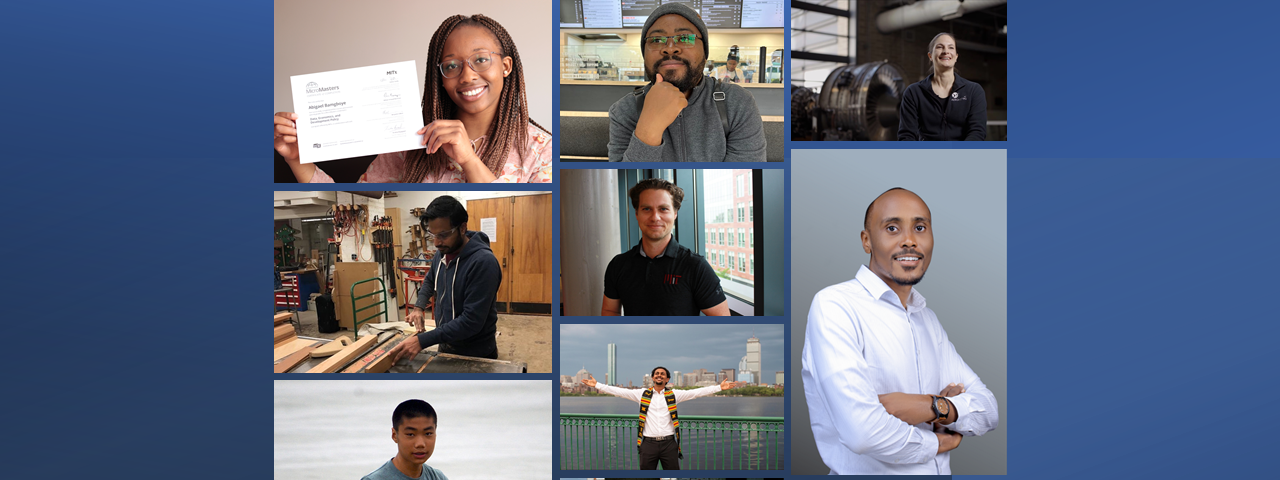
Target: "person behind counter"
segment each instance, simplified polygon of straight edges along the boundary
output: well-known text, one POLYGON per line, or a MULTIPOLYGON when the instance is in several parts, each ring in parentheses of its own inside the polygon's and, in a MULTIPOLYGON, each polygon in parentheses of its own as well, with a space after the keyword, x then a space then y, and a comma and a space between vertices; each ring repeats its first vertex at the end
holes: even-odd
MULTIPOLYGON (((483 15, 465 16, 457 15, 444 20, 430 40, 422 106, 425 126, 416 133, 424 135, 422 149, 378 155, 360 178, 359 182, 388 183, 487 183, 491 182, 552 183, 552 138, 548 131, 529 119, 522 65, 515 44, 505 29, 494 20, 483 15)), ((274 115, 274 145, 301 183, 332 183, 333 179, 315 165, 300 163, 296 133, 297 113, 281 112, 274 115)))
POLYGON ((713 161, 720 162, 766 161, 766 150, 763 123, 752 95, 741 87, 702 74, 708 54, 707 29, 697 12, 684 4, 668 3, 655 9, 644 25, 642 43, 646 76, 651 83, 619 100, 609 108, 610 136, 608 147, 610 161, 675 161, 686 162, 713 161))
POLYGON ((957 76, 955 67, 958 56, 955 37, 948 33, 940 33, 934 37, 926 54, 933 66, 931 74, 923 80, 909 86, 905 91, 899 107, 900 123, 897 140, 936 140, 940 141, 985 140, 987 118, 985 93, 980 85, 957 76))
POLYGON ((727 56, 726 63, 726 71, 721 77, 722 81, 733 83, 750 83, 750 77, 744 74, 742 70, 738 68, 739 64, 739 58, 736 52, 727 56))

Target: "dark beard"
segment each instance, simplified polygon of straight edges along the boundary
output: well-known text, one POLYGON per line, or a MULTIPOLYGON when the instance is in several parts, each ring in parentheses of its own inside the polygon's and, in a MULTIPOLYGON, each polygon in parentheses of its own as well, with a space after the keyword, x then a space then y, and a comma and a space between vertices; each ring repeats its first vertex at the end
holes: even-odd
POLYGON ((913 286, 919 283, 923 280, 924 275, 917 278, 912 280, 908 279, 902 279, 895 277, 891 277, 894 282, 900 285, 907 286, 913 286))
POLYGON ((671 83, 675 86, 683 93, 689 93, 696 86, 700 83, 702 76, 702 70, 705 65, 705 61, 695 69, 688 61, 678 57, 674 57, 666 56, 650 65, 646 65, 646 79, 651 82, 656 81, 656 74, 657 66, 665 61, 674 59, 682 62, 686 68, 685 74, 681 80, 675 81, 665 78, 664 81, 671 83))

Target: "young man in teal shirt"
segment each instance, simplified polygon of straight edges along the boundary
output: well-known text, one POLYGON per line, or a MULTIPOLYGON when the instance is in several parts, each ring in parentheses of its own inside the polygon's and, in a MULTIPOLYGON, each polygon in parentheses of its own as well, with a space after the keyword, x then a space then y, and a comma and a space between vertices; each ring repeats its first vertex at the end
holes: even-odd
POLYGON ((362 480, 448 480, 439 470, 425 464, 434 450, 436 439, 436 414, 431 405, 421 400, 413 399, 402 402, 393 412, 393 424, 392 439, 398 446, 398 454, 376 470, 363 477, 362 480))

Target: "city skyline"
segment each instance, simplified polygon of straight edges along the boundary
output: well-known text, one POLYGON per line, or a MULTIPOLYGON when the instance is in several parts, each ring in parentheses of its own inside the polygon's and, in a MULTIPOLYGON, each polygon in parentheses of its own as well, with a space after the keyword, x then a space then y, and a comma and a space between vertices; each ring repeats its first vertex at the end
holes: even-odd
MULTIPOLYGON (((761 370, 766 371, 785 371, 783 326, 774 324, 701 325, 631 325, 561 324, 559 375, 574 375, 583 367, 602 383, 608 370, 608 344, 616 344, 616 380, 610 379, 614 384, 625 386, 629 381, 638 386, 643 384, 643 379, 655 366, 663 366, 672 371, 693 372, 704 369, 714 374, 723 369, 736 369, 740 361, 747 352, 747 341, 754 334, 760 340, 762 347, 761 370)), ((763 382, 772 382, 772 375, 768 375, 763 382)))

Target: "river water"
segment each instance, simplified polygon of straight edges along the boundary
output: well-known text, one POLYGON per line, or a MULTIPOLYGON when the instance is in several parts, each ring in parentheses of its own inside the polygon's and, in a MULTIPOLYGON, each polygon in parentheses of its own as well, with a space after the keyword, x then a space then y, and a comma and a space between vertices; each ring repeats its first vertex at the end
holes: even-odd
POLYGON ((413 398, 425 400, 438 412, 436 448, 427 463, 451 478, 551 479, 553 467, 553 413, 550 381, 330 380, 279 380, 275 382, 274 411, 274 475, 275 479, 354 480, 374 471, 398 452, 391 438, 391 414, 401 401, 413 398))
MULTIPOLYGON (((779 470, 783 468, 782 435, 766 436, 751 432, 699 432, 681 428, 684 459, 681 463, 682 469, 745 470, 779 470)), ((635 444, 636 428, 632 427, 610 431, 567 431, 562 427, 558 433, 561 450, 560 464, 562 469, 638 469, 635 444)), ((784 417, 784 397, 718 397, 710 396, 679 403, 679 414, 683 417, 693 415, 748 417, 784 417)), ((570 413, 638 415, 639 406, 637 402, 615 397, 560 397, 560 413, 570 413)))
MULTIPOLYGON (((680 415, 752 416, 773 417, 784 417, 784 397, 726 397, 708 396, 677 404, 680 415)), ((639 406, 637 402, 611 396, 609 397, 560 397, 560 413, 621 414, 638 414, 639 406)))

